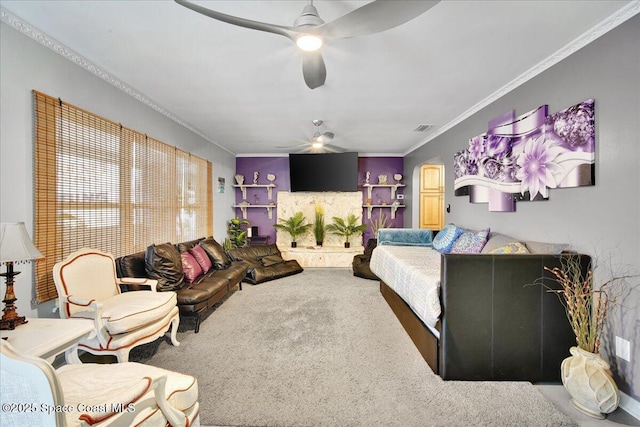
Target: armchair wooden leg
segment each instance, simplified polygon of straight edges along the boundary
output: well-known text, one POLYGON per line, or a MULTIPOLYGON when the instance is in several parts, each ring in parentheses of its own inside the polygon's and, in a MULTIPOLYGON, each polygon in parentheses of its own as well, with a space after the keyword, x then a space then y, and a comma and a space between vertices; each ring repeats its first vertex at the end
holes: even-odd
POLYGON ((198 313, 196 317, 196 321, 194 333, 198 333, 199 331, 201 320, 201 313, 198 313))
POLYGON ((171 341, 173 346, 179 346, 180 344, 177 339, 177 333, 179 325, 179 321, 180 321, 179 315, 176 315, 174 319, 172 319, 171 324, 171 341))
POLYGON ((129 358, 130 348, 128 347, 124 347, 116 352, 115 356, 116 355, 118 363, 129 362, 129 358))

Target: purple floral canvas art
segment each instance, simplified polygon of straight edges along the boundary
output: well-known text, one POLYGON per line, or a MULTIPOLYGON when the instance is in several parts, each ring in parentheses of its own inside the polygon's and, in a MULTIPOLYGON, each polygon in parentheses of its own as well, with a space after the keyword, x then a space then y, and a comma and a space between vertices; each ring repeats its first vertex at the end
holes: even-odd
POLYGON ((470 139, 468 148, 454 155, 455 195, 469 195, 471 203, 489 203, 489 211, 514 212, 516 200, 546 200, 549 196, 549 189, 595 185, 595 137, 594 100, 590 99, 549 116, 545 105, 515 118, 515 111, 508 112, 490 122, 486 133, 470 139))

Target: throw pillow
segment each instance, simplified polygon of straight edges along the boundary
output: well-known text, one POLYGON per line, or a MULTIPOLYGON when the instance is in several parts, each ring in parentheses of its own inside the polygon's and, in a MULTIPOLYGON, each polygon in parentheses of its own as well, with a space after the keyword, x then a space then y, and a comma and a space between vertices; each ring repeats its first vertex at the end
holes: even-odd
POLYGON ((188 252, 182 252, 181 257, 184 275, 185 278, 188 283, 193 283, 199 276, 203 274, 203 270, 193 255, 188 252))
POLYGON ((472 230, 466 230, 456 239, 450 253, 464 253, 471 254, 480 253, 487 241, 490 230, 487 228, 477 232, 472 230))
POLYGON ((271 255, 268 255, 260 258, 260 261, 263 266, 267 267, 276 264, 283 263, 284 261, 280 254, 275 254, 271 255))
POLYGON ((205 251, 210 258, 212 262, 214 268, 219 270, 228 268, 232 264, 223 247, 214 239, 215 238, 210 237, 198 243, 205 251))
POLYGON ((513 237, 499 233, 495 233, 491 232, 488 241, 480 253, 489 253, 493 250, 510 244, 519 242, 519 240, 513 237))
POLYGON ((155 245, 150 245, 145 252, 145 268, 147 277, 158 281, 158 290, 163 291, 171 291, 180 289, 184 282, 184 276, 181 257, 176 247, 170 243, 155 245))
POLYGON ((189 252, 195 259, 198 263, 202 270, 203 274, 206 274, 213 266, 211 261, 209 257, 205 251, 201 246, 197 245, 189 250, 189 252))
POLYGON ((441 253, 449 253, 454 243, 463 232, 464 230, 458 227, 453 224, 447 224, 436 236, 433 240, 432 244, 434 249, 441 253))
POLYGON ((525 241, 526 246, 530 253, 535 254, 550 254, 559 255, 570 246, 568 244, 560 243, 551 243, 532 241, 525 241))
POLYGON ((175 245, 180 253, 186 252, 188 251, 195 246, 201 241, 205 239, 206 238, 202 237, 197 239, 185 242, 178 243, 175 245))
POLYGON ((527 249, 525 245, 519 242, 513 242, 506 245, 494 249, 489 252, 491 254, 528 254, 530 253, 527 249))

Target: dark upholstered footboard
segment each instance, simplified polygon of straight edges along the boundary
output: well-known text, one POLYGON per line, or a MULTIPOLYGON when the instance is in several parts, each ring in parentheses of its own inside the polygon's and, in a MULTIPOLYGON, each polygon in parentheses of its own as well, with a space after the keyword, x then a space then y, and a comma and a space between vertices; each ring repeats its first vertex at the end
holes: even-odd
POLYGON ((569 254, 560 256, 538 254, 520 255, 466 254, 442 254, 440 294, 442 313, 436 328, 440 336, 438 340, 398 295, 381 281, 381 293, 432 370, 444 380, 556 382, 560 382, 560 366, 564 358, 569 357, 569 348, 575 344, 575 337, 567 320, 565 310, 555 294, 548 292, 544 286, 531 284, 544 276, 546 286, 557 287, 545 269, 561 266, 563 256, 579 256, 585 278, 591 260, 587 255, 569 254))
MULTIPOLYGON (((389 287, 382 281, 380 281, 380 291, 394 313, 412 340, 424 359, 435 373, 439 374, 439 341, 432 333, 422 322, 405 302, 389 287)), ((436 325, 436 329, 440 332, 440 321, 436 325)))

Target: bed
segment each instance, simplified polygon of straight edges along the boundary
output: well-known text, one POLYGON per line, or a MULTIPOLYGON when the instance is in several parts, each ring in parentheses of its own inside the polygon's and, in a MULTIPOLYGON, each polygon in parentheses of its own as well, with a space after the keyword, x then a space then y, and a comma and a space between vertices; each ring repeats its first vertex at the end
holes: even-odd
MULTIPOLYGON (((565 315, 564 308, 554 294, 547 292, 542 285, 530 285, 542 277, 551 277, 543 268, 559 266, 561 254, 440 254, 428 245, 421 246, 383 245, 376 246, 371 259, 371 269, 380 279, 381 293, 431 369, 445 380, 524 380, 532 382, 560 382, 560 362, 569 355, 568 349, 575 344, 575 338, 565 315)), ((590 258, 585 255, 575 255, 580 257, 584 270, 588 268, 590 258)))
POLYGON ((411 309, 426 326, 430 328, 437 338, 439 333, 435 327, 440 317, 441 309, 439 297, 440 279, 440 253, 428 247, 400 246, 388 246, 382 245, 374 250, 370 263, 372 269, 384 284, 388 284, 391 288, 411 309))

